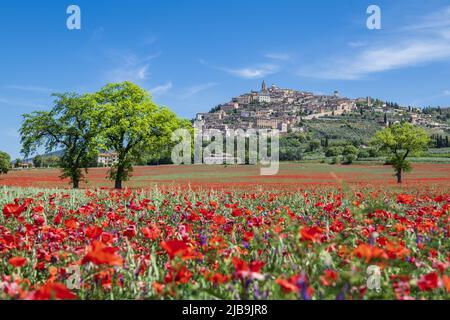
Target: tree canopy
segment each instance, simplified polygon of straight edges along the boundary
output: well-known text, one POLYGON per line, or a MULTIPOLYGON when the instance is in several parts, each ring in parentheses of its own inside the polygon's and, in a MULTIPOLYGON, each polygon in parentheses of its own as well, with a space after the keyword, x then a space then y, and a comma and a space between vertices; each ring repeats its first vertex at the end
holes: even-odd
POLYGON ((190 121, 179 119, 176 114, 167 108, 158 106, 152 102, 150 94, 138 86, 130 82, 122 82, 124 83, 108 84, 94 95, 98 106, 98 116, 101 142, 105 149, 117 152, 118 160, 110 172, 110 178, 115 181, 115 188, 120 189, 123 181, 128 179, 132 171, 132 165, 144 157, 146 153, 156 151, 169 144, 172 132, 181 127, 191 127, 190 121))
POLYGON ((7 174, 11 168, 11 160, 10 155, 5 152, 1 151, 0 152, 0 174, 7 174))
POLYGON ((80 95, 73 93, 66 93, 64 94, 55 94, 55 106, 49 111, 39 111, 24 115, 24 121, 20 130, 22 143, 23 147, 22 152, 27 156, 31 154, 37 154, 40 148, 44 148, 46 152, 61 150, 63 151, 60 162, 62 169, 62 178, 70 178, 74 188, 78 188, 80 181, 84 178, 83 169, 87 172, 87 168, 98 151, 96 138, 98 134, 97 128, 94 124, 95 115, 95 101, 92 95, 88 94, 80 95))
POLYGON ((387 153, 390 162, 394 168, 398 183, 402 183, 402 173, 407 172, 412 170, 411 165, 407 158, 412 155, 416 155, 427 148, 430 141, 430 139, 426 131, 409 123, 405 122, 395 124, 376 133, 372 141, 372 144, 378 147, 380 151, 387 153))

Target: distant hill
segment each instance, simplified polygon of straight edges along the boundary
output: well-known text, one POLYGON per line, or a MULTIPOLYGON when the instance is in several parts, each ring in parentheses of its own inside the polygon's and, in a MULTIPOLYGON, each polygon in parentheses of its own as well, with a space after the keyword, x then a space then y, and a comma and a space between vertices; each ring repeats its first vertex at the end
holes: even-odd
POLYGON ((425 128, 433 135, 450 135, 450 109, 438 107, 421 109, 413 106, 402 106, 394 102, 383 101, 379 99, 368 97, 354 99, 341 96, 337 90, 331 95, 317 94, 300 90, 284 89, 274 85, 268 87, 264 81, 259 91, 252 91, 233 98, 228 102, 218 105, 206 113, 199 113, 195 119, 202 123, 203 129, 216 129, 224 132, 231 129, 278 129, 283 134, 288 134, 294 132, 302 132, 307 133, 314 138, 327 138, 333 140, 341 140, 358 139, 365 143, 379 129, 393 123, 401 121, 407 121, 425 128))

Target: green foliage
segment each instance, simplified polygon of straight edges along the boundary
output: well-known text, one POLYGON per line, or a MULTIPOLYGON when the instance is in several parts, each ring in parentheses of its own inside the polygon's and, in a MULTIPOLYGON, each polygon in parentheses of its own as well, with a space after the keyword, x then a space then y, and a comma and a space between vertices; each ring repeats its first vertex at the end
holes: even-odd
POLYGON ((368 151, 364 149, 360 149, 357 156, 359 159, 363 159, 371 157, 370 156, 369 151, 368 151))
POLYGON ((347 165, 351 164, 356 160, 357 156, 354 154, 351 153, 349 154, 344 155, 344 164, 348 164, 347 165))
POLYGON ((342 155, 343 149, 344 148, 336 146, 332 146, 328 148, 325 153, 326 157, 336 157, 340 155, 342 155))
POLYGON ((94 95, 98 105, 97 113, 98 125, 101 130, 100 139, 105 149, 112 150, 118 154, 118 162, 112 167, 109 177, 115 181, 115 187, 119 189, 122 187, 122 181, 127 180, 131 173, 133 163, 141 160, 146 153, 156 152, 169 144, 172 132, 180 128, 191 127, 189 121, 178 119, 175 113, 164 107, 160 107, 153 103, 148 92, 130 82, 122 82, 124 83, 108 84, 94 95))
MULTIPOLYGON (((39 111, 24 115, 24 121, 20 131, 23 147, 22 151, 26 156, 37 153, 39 149, 43 147, 48 152, 59 150, 64 150, 60 162, 62 169, 62 178, 70 178, 74 188, 78 188, 80 181, 84 179, 83 168, 86 172, 89 165, 98 152, 96 138, 99 129, 94 125, 96 117, 95 110, 95 102, 92 95, 87 94, 83 95, 79 95, 74 93, 65 93, 63 94, 55 94, 55 106, 49 111, 39 111)), ((43 164, 42 159, 37 159, 40 167, 43 164)))
POLYGON ((340 157, 338 156, 334 156, 331 161, 331 164, 340 164, 340 157))
POLYGON ((358 149, 354 146, 352 145, 348 145, 346 147, 345 145, 343 152, 341 153, 345 156, 350 155, 356 155, 358 153, 358 149))
POLYGON ((309 152, 313 152, 320 148, 321 146, 321 141, 319 140, 313 140, 309 142, 307 150, 309 152))
POLYGON ((381 151, 386 153, 389 156, 390 162, 393 166, 399 183, 402 183, 402 172, 411 170, 410 164, 407 160, 408 156, 420 154, 420 152, 426 149, 430 141, 429 137, 424 129, 416 127, 409 123, 403 122, 405 123, 396 124, 377 132, 372 141, 373 145, 378 147, 381 151))
POLYGON ((41 168, 43 165, 43 157, 39 155, 38 155, 34 157, 32 161, 33 161, 33 164, 35 168, 41 168))
POLYGON ((16 158, 14 161, 14 166, 15 168, 19 168, 21 166, 22 160, 20 158, 16 158))
POLYGON ((0 175, 3 174, 7 174, 11 168, 11 159, 9 155, 5 152, 0 151, 0 175))

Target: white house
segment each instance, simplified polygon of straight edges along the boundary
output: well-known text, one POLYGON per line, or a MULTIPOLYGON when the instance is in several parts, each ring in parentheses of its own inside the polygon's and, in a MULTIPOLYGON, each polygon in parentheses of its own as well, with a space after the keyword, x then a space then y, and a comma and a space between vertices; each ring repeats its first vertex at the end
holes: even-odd
POLYGON ((104 153, 100 153, 98 156, 98 157, 97 161, 99 165, 106 166, 110 167, 118 162, 118 154, 114 152, 106 152, 104 153))

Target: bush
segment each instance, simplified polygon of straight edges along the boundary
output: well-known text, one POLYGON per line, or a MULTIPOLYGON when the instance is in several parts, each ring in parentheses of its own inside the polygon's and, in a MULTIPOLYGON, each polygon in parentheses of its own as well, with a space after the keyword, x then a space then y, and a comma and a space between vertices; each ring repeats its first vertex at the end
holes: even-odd
POLYGON ((342 154, 346 156, 349 155, 356 155, 358 153, 358 149, 354 146, 352 145, 349 145, 345 146, 342 154))
POLYGON ((373 158, 379 157, 381 153, 376 149, 375 148, 371 148, 369 149, 368 150, 369 155, 372 159, 373 158))
POLYGON ((344 164, 347 164, 348 165, 353 163, 356 159, 356 155, 352 154, 349 154, 344 157, 344 164))
POLYGON ((341 147, 332 146, 327 149, 325 153, 326 157, 334 157, 338 156, 342 154, 343 150, 341 147))
POLYGON ((340 164, 340 157, 338 156, 336 156, 332 158, 331 163, 332 164, 340 164))
POLYGON ((360 151, 359 149, 358 156, 359 159, 364 158, 369 158, 370 156, 369 152, 367 150, 363 149, 361 149, 360 151))

